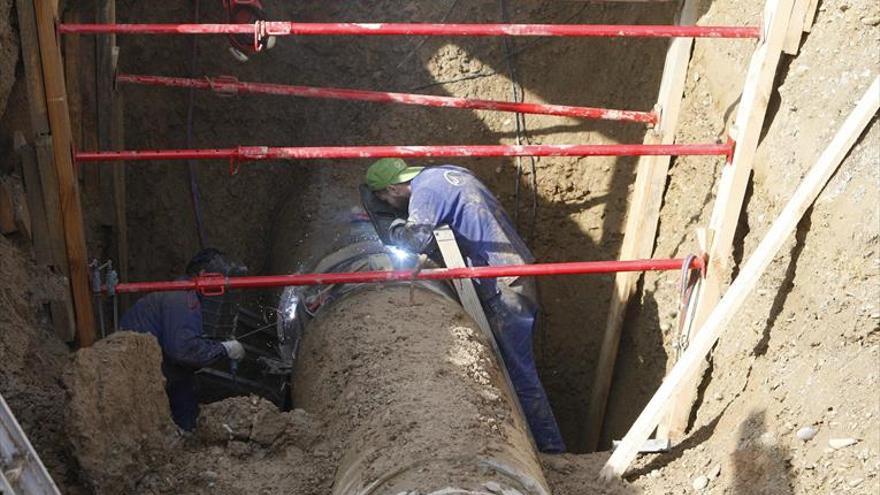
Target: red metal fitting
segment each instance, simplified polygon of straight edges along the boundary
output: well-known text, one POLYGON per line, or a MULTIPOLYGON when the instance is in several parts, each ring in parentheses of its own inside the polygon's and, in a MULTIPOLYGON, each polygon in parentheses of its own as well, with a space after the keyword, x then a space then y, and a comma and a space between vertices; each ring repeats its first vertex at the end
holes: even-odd
POLYGON ((726 165, 732 164, 734 156, 736 145, 736 141, 729 134, 726 142, 726 146, 728 146, 728 150, 726 154, 725 153, 726 159, 726 165))
MULTIPOLYGON (((205 77, 204 80, 207 81, 209 88, 221 97, 230 97, 238 95, 239 80, 233 76, 218 76, 213 78, 205 77)), ((191 88, 195 88, 198 86, 190 85, 191 88)), ((134 82, 129 79, 124 82, 134 82)))
POLYGON ((227 277, 220 273, 207 273, 193 277, 194 287, 201 295, 208 297, 216 297, 224 295, 226 289, 227 277))

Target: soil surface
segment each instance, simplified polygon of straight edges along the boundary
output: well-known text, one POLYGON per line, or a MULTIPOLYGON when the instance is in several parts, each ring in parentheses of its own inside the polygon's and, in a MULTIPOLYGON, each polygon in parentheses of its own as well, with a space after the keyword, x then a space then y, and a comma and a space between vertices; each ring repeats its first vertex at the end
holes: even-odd
POLYGON ((254 397, 238 397, 203 406, 195 436, 184 438, 181 445, 177 446, 171 459, 166 464, 153 464, 151 473, 145 477, 132 493, 149 494, 173 494, 180 493, 209 494, 284 493, 308 495, 324 495, 329 493, 333 477, 334 465, 322 439, 320 421, 300 409, 283 413, 268 401, 254 397))

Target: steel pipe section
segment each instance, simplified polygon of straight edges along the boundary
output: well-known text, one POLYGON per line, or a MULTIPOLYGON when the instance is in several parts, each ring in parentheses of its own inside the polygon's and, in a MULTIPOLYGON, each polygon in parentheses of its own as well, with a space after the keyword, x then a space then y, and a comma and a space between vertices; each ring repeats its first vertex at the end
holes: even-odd
POLYGON ((523 417, 517 413, 514 393, 507 387, 499 361, 477 325, 456 302, 421 287, 412 288, 407 285, 361 287, 323 308, 306 330, 297 364, 293 386, 294 404, 324 419, 332 444, 342 446, 332 495, 347 495, 416 493, 423 494, 486 494, 490 485, 498 488, 490 493, 550 494, 523 417))

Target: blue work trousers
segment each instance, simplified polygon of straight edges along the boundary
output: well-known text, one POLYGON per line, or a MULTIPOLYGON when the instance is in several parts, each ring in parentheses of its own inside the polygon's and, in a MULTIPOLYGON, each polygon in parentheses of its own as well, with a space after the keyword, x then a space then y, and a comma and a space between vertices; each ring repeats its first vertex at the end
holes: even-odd
POLYGON ((535 365, 532 340, 538 311, 537 295, 534 279, 520 277, 509 286, 502 283, 498 284, 499 293, 483 303, 486 315, 498 343, 502 356, 513 386, 521 404, 533 437, 540 451, 548 453, 560 453, 565 451, 565 445, 535 365))

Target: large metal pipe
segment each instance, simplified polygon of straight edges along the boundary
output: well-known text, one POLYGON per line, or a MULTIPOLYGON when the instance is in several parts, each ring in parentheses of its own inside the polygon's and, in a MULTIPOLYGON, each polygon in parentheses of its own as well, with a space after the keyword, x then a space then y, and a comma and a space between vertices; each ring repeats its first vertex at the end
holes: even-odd
POLYGON ((341 448, 332 495, 519 493, 525 495, 550 495, 523 417, 518 414, 513 394, 505 382, 499 362, 476 324, 457 303, 424 288, 397 285, 392 287, 365 287, 349 293, 321 311, 307 329, 297 361, 293 403, 324 419, 330 441, 341 448))
MULTIPOLYGON (((279 300, 278 334, 281 347, 293 355, 293 404, 322 418, 328 449, 338 455, 332 495, 432 494, 449 487, 460 491, 442 493, 488 493, 486 482, 527 495, 549 495, 524 419, 519 415, 512 392, 506 385, 500 364, 479 328, 459 305, 448 280, 417 280, 379 285, 344 283, 328 286, 286 287, 279 300)), ((348 218, 325 210, 321 216, 322 231, 289 248, 288 237, 278 237, 285 247, 275 254, 275 269, 286 270, 296 269, 315 273, 388 271, 399 260, 382 244, 372 224, 361 215, 348 218)))

